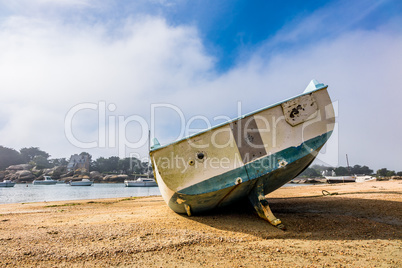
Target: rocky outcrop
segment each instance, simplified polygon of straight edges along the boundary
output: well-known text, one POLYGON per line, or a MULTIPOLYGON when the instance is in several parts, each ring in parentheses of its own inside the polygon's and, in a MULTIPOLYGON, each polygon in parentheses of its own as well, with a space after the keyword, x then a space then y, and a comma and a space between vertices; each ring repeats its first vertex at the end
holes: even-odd
POLYGON ((66 182, 67 184, 67 182, 75 180, 75 178, 71 176, 66 176, 62 178, 59 180, 66 182))
POLYGON ((26 170, 10 169, 3 173, 3 179, 7 180, 11 180, 17 182, 28 182, 33 181, 36 177, 28 170, 26 170))
POLYGON ((35 179, 35 176, 28 170, 20 170, 22 171, 17 171, 15 174, 15 176, 18 176, 17 181, 18 182, 26 182, 31 181, 35 179))
POLYGON ((44 172, 44 174, 50 176, 54 179, 60 179, 62 175, 66 173, 67 170, 65 166, 58 166, 50 169, 46 169, 44 172))
POLYGON ((21 164, 19 165, 14 165, 10 166, 4 171, 0 171, 0 181, 7 179, 20 183, 29 183, 36 179, 43 179, 43 176, 50 176, 54 179, 67 182, 71 180, 71 181, 75 181, 84 179, 84 178, 92 180, 96 182, 111 183, 122 183, 128 179, 135 179, 127 175, 121 174, 105 175, 97 171, 88 172, 85 170, 80 169, 73 171, 67 171, 67 168, 64 166, 59 166, 48 169, 39 169, 30 165, 26 164, 21 164))
POLYGON ((32 175, 33 173, 35 177, 39 177, 43 175, 44 174, 44 170, 42 169, 38 169, 36 166, 31 169, 32 175))
POLYGON ((12 165, 7 168, 6 169, 6 170, 11 171, 25 170, 29 170, 33 167, 31 165, 27 164, 20 164, 18 165, 12 165))
POLYGON ((127 175, 120 174, 122 175, 107 175, 103 177, 103 182, 116 182, 114 183, 121 182, 125 182, 123 181, 129 178, 129 176, 127 175))
POLYGON ((66 173, 61 175, 60 178, 61 179, 66 180, 66 178, 73 177, 74 173, 74 171, 70 171, 66 173))
POLYGON ((90 179, 96 181, 101 181, 103 178, 102 174, 97 171, 91 171, 89 175, 90 179))

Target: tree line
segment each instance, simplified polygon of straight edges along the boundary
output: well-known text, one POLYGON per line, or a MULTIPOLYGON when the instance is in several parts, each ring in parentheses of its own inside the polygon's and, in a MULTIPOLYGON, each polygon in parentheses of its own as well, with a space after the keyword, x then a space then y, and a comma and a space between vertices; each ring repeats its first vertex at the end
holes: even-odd
MULTIPOLYGON (((0 145, 0 170, 4 170, 8 167, 12 165, 25 164, 29 164, 39 169, 51 168, 61 166, 67 166, 70 160, 66 158, 50 158, 51 155, 37 147, 22 148, 18 151, 14 149, 5 147, 0 145)), ((101 173, 122 174, 145 174, 151 171, 151 167, 147 162, 143 162, 134 157, 121 158, 114 156, 108 158, 100 157, 96 160, 92 160, 92 156, 86 152, 82 152, 78 155, 86 155, 89 161, 90 171, 97 171, 101 173)))
POLYGON ((367 166, 356 165, 349 167, 345 167, 341 166, 337 167, 331 167, 320 165, 313 165, 313 166, 306 168, 298 177, 314 178, 318 177, 322 177, 323 172, 328 173, 326 174, 331 175, 333 170, 337 176, 343 176, 363 174, 366 175, 372 175, 384 177, 398 176, 402 176, 402 171, 397 172, 393 170, 388 170, 387 168, 383 168, 379 169, 374 173, 372 169, 367 166))
MULTIPOLYGON (((39 169, 50 168, 60 166, 67 166, 69 159, 63 158, 55 158, 51 159, 49 154, 37 147, 22 148, 18 151, 14 149, 5 147, 0 145, 0 170, 3 170, 12 165, 21 164, 29 164, 39 169)), ((92 156, 86 152, 81 152, 80 155, 86 155, 89 159, 90 171, 97 171, 101 173, 139 174, 145 174, 152 171, 150 165, 146 162, 142 162, 138 159, 134 157, 128 158, 121 158, 114 156, 108 158, 100 157, 96 160, 92 160, 92 156)), ((375 172, 367 166, 355 165, 352 167, 345 167, 341 166, 337 167, 331 167, 320 165, 314 165, 304 170, 299 176, 304 177, 313 178, 322 176, 322 172, 326 170, 330 174, 334 171, 337 176, 344 176, 357 174, 374 175, 385 177, 395 176, 402 176, 402 171, 397 172, 386 168, 381 168, 375 172)))

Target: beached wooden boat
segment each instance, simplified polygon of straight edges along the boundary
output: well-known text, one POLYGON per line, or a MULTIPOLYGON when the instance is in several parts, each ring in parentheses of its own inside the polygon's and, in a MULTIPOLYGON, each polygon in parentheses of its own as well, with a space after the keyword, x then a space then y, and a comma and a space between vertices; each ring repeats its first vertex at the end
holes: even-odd
POLYGON ((287 100, 267 107, 168 145, 163 146, 155 139, 150 151, 150 155, 155 177, 163 197, 170 208, 178 213, 196 214, 229 204, 247 197, 251 202, 260 216, 279 228, 283 228, 282 222, 272 214, 265 195, 277 189, 297 176, 313 161, 330 136, 334 128, 335 118, 333 107, 325 85, 312 80, 303 93, 287 100))

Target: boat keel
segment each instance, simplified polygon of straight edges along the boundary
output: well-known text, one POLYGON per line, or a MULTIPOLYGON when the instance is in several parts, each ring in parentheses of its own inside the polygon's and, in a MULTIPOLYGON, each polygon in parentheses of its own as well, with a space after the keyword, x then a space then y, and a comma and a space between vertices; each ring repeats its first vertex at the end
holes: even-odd
POLYGON ((282 230, 286 230, 286 228, 284 224, 282 224, 281 220, 275 217, 270 208, 267 200, 264 194, 263 185, 262 183, 258 183, 251 191, 248 196, 248 197, 254 208, 258 214, 262 219, 266 220, 271 224, 276 227, 282 230))

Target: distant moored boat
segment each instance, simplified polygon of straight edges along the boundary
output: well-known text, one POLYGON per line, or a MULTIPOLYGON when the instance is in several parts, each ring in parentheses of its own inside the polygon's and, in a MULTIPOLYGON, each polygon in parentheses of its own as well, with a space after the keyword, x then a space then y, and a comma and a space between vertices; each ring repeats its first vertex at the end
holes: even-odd
POLYGON ((341 183, 356 182, 356 176, 325 176, 327 183, 341 183))
POLYGON ((363 182, 376 181, 377 179, 376 177, 365 175, 357 175, 356 178, 356 182, 362 183, 363 182))
POLYGON ((71 181, 69 182, 70 186, 91 186, 93 185, 93 181, 92 181, 88 179, 83 179, 80 181, 71 181))
POLYGON ((43 178, 45 179, 41 180, 34 180, 32 183, 35 185, 53 185, 57 184, 57 180, 53 180, 50 176, 45 176, 43 178))
POLYGON ((3 180, 3 182, 0 182, 0 187, 15 187, 13 186, 17 183, 10 181, 12 180, 3 180))
POLYGON ((158 186, 155 180, 151 178, 143 178, 141 177, 135 180, 125 180, 124 183, 126 187, 154 187, 158 186))

